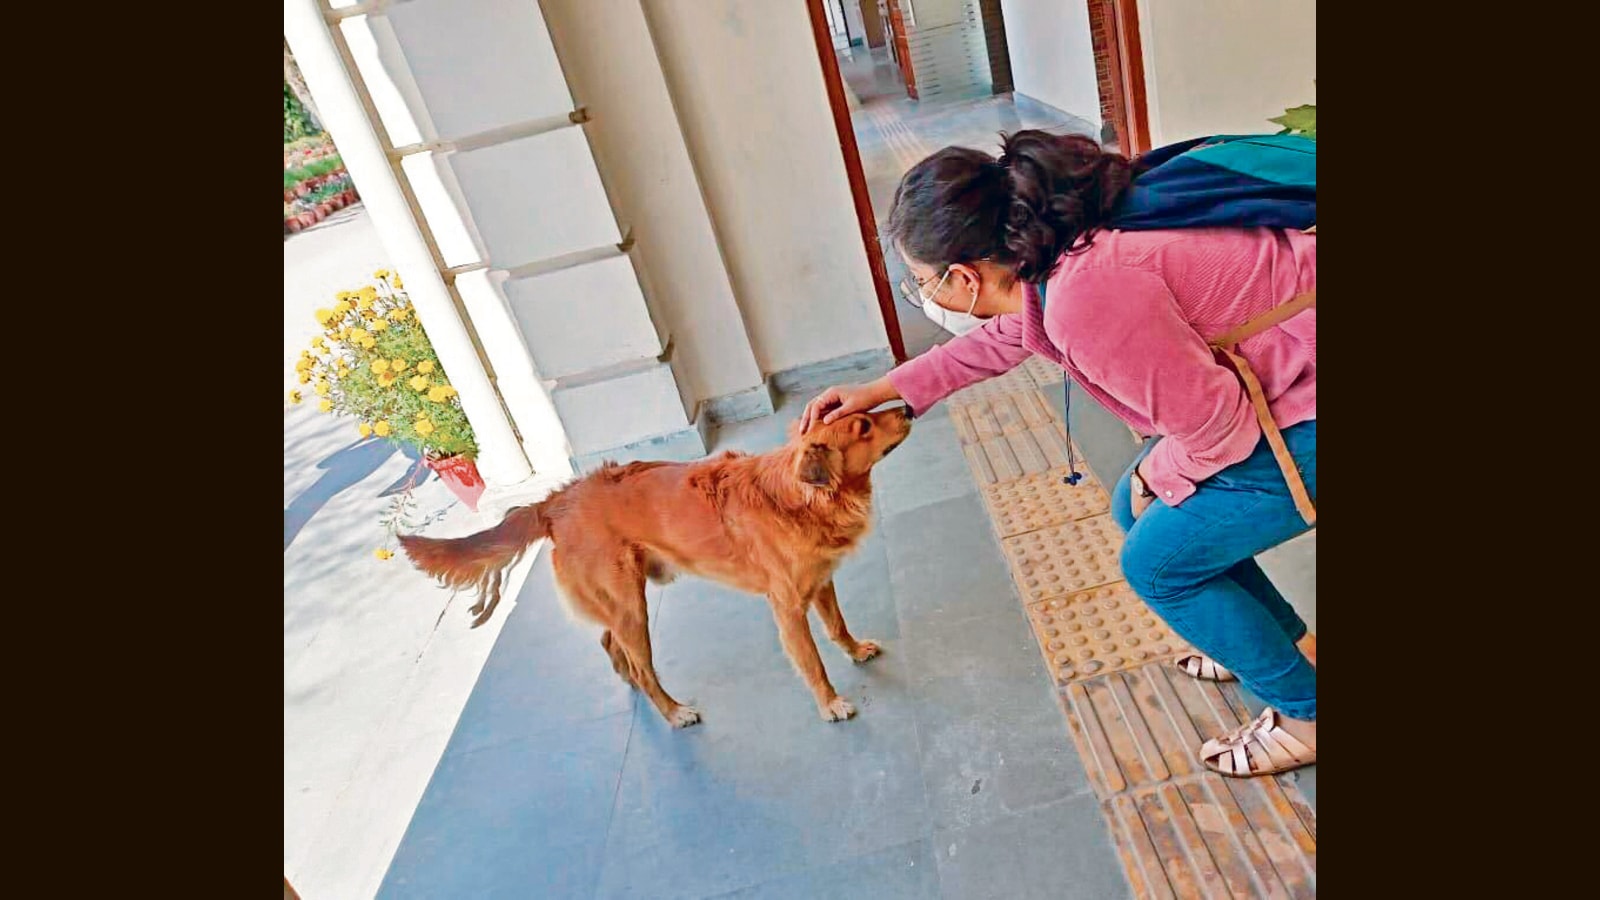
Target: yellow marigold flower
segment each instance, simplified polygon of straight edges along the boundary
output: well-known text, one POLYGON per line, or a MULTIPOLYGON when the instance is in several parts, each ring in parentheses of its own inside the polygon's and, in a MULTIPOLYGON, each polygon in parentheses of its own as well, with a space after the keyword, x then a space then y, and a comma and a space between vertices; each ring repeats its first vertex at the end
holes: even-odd
POLYGON ((298 376, 298 380, 300 384, 307 384, 311 382, 310 374, 306 372, 300 372, 298 376))
POLYGON ((374 272, 374 277, 380 279, 387 279, 391 274, 389 270, 381 268, 374 272))
POLYGON ((363 438, 369 437, 372 432, 372 428, 367 422, 361 422, 358 426, 358 433, 363 438))
POLYGON ((373 425, 373 430, 376 435, 381 437, 385 437, 389 435, 391 431, 391 426, 387 420, 381 420, 373 425))
POLYGON ((408 307, 403 307, 395 310, 393 314, 394 320, 402 322, 408 320, 411 314, 411 309, 408 307))
POLYGON ((366 310, 372 307, 375 297, 364 293, 358 295, 355 301, 356 308, 360 310, 366 310))
POLYGON ((325 380, 319 379, 314 386, 315 392, 320 396, 327 396, 332 386, 325 380))
POLYGON ((428 390, 428 399, 433 402, 442 402, 446 399, 448 395, 444 386, 434 386, 428 390))
POLYGON ((388 321, 382 318, 374 318, 370 325, 371 330, 374 332, 380 332, 386 330, 389 326, 388 321))
POLYGON ((339 291, 336 295, 336 300, 343 301, 349 300, 354 296, 352 292, 348 291, 339 291))
POLYGON ((304 357, 297 361, 294 368, 298 372, 304 373, 313 366, 313 360, 304 357))
POLYGON ((431 360, 425 360, 418 363, 418 372, 422 374, 429 374, 433 372, 436 364, 431 360))
POLYGON ((425 376, 419 374, 411 378, 408 383, 415 390, 420 392, 427 389, 430 383, 429 379, 425 376))
POLYGON ((392 279, 392 284, 395 289, 403 289, 403 283, 397 272, 392 279))
POLYGON ((354 328, 349 330, 349 338, 352 342, 359 343, 365 341, 368 336, 368 332, 364 329, 360 328, 354 328))
POLYGON ((391 367, 397 374, 404 371, 409 364, 405 359, 396 357, 391 362, 391 367))
POLYGON ((335 313, 331 309, 323 308, 318 308, 314 314, 317 322, 322 325, 327 325, 332 322, 337 318, 335 313))
POLYGON ((381 375, 388 370, 389 364, 388 360, 381 358, 377 358, 371 362, 371 369, 373 373, 381 375))
POLYGON ((324 413, 331 412, 333 408, 332 400, 324 399, 319 404, 319 410, 324 413))
POLYGON ((325 337, 319 335, 312 338, 310 343, 314 347, 320 350, 325 350, 326 348, 325 337))
POLYGON ((361 287, 357 293, 358 297, 371 301, 377 298, 377 291, 375 287, 368 285, 361 287))
POLYGON ((374 348, 376 343, 375 339, 368 335, 361 343, 361 347, 365 349, 370 349, 374 348))
POLYGON ((350 370, 345 366, 341 364, 338 368, 337 372, 339 377, 343 378, 349 375, 350 370))
POLYGON ((444 385, 443 390, 445 393, 445 398, 448 399, 457 395, 458 391, 452 386, 444 385))
POLYGON ((393 552, 384 548, 380 548, 374 551, 377 559, 382 560, 387 560, 393 557, 393 552))
POLYGON ((435 426, 427 418, 420 418, 414 424, 414 428, 418 434, 425 436, 429 434, 433 431, 435 426))
POLYGON ((339 300, 333 308, 334 315, 342 316, 349 312, 352 308, 350 302, 346 300, 339 300))
POLYGON ((395 374, 387 372, 379 376, 378 381, 382 387, 388 387, 392 385, 396 379, 395 374))
POLYGON ((291 390, 288 394, 289 400, 291 404, 298 404, 302 402, 303 398, 301 392, 297 390, 291 390))

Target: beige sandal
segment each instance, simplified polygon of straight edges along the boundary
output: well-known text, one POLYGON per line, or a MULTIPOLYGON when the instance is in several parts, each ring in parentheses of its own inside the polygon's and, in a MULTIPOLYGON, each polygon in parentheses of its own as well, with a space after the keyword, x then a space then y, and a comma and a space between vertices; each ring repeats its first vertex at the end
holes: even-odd
POLYGON ((1222 737, 1205 741, 1200 751, 1201 761, 1212 770, 1229 777, 1248 777, 1276 774, 1309 765, 1316 761, 1316 750, 1305 745, 1278 725, 1278 712, 1268 707, 1257 718, 1222 737))
POLYGON ((1221 682, 1234 681, 1238 678, 1230 671, 1207 656, 1198 652, 1180 655, 1174 662, 1178 669, 1193 678, 1221 682))

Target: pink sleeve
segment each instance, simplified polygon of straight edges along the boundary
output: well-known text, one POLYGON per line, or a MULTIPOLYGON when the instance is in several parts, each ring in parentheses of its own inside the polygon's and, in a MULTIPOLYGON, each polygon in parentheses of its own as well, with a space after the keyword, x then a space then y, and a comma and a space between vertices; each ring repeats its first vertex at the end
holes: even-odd
POLYGON ((982 327, 929 350, 893 369, 887 377, 914 414, 919 415, 950 394, 975 383, 1007 372, 1024 362, 1032 354, 1022 345, 1023 319, 1021 314, 1008 314, 991 318, 982 327))
POLYGON ((1123 404, 1148 417, 1160 439, 1140 467, 1150 489, 1170 506, 1177 506, 1195 491, 1195 484, 1250 456, 1261 434, 1249 400, 1235 372, 1216 361, 1210 348, 1183 316, 1165 281, 1154 273, 1130 268, 1101 268, 1076 273, 1062 289, 1074 292, 1066 322, 1047 322, 1047 331, 1058 346, 1072 346, 1071 360, 1089 380, 1123 404), (1069 334, 1074 338, 1070 345, 1062 339, 1069 334))

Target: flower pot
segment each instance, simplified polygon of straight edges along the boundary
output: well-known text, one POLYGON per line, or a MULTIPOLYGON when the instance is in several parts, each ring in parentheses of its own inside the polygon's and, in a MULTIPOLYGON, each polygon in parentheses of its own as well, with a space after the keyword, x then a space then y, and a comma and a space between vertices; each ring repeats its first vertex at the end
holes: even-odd
POLYGON ((486 486, 473 460, 458 455, 439 458, 425 456, 424 464, 438 475, 441 481, 472 511, 477 512, 477 502, 485 490, 486 486))

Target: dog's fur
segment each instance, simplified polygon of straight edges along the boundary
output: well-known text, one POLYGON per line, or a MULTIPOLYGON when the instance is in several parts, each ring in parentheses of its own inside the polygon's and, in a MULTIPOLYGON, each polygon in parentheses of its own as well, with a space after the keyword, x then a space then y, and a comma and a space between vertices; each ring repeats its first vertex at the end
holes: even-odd
POLYGON ((854 715, 854 707, 830 685, 808 625, 806 612, 814 606, 830 638, 854 660, 861 663, 879 653, 879 644, 851 636, 839 609, 832 580, 834 569, 867 532, 870 522, 870 469, 909 435, 910 419, 904 407, 881 412, 853 414, 801 434, 792 425, 786 446, 762 455, 727 453, 693 463, 637 462, 625 465, 609 463, 533 505, 513 509, 497 527, 458 540, 403 536, 400 544, 416 566, 450 587, 478 589, 475 626, 488 619, 498 601, 504 572, 542 536, 552 539, 551 561, 558 586, 572 614, 603 626, 600 642, 621 678, 643 691, 666 720, 679 728, 699 721, 699 711, 676 702, 659 684, 652 663, 644 581, 667 583, 681 570, 768 598, 785 651, 812 692, 823 719, 836 722, 854 715))

